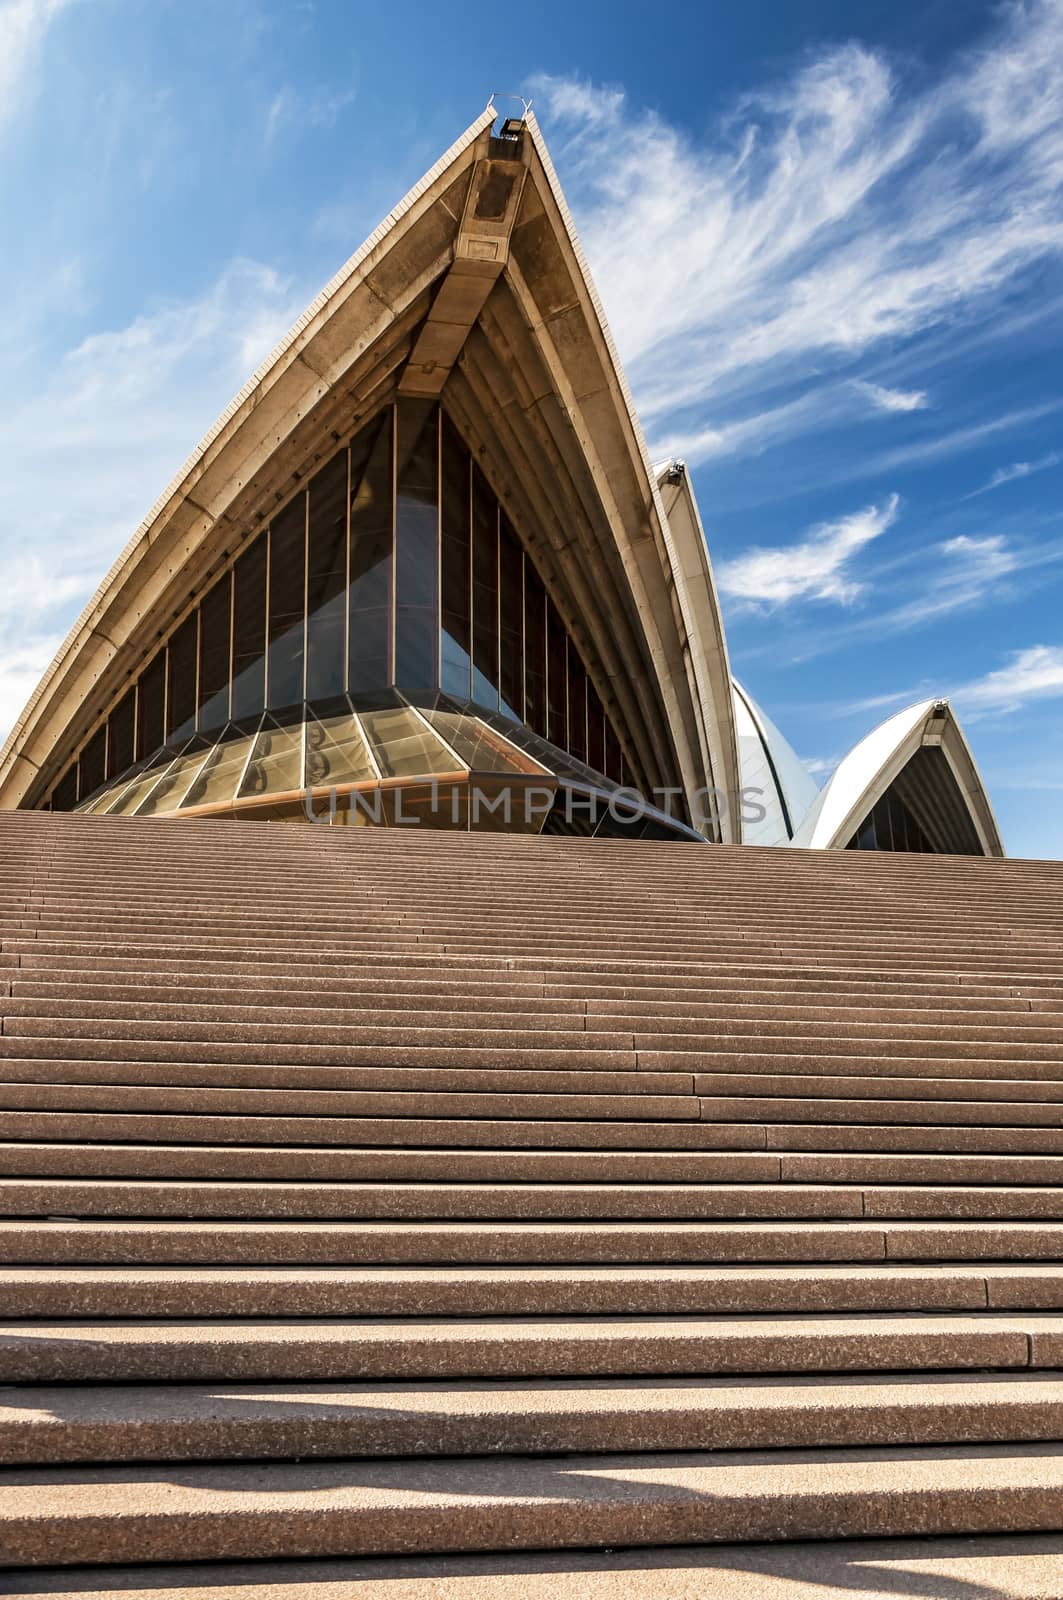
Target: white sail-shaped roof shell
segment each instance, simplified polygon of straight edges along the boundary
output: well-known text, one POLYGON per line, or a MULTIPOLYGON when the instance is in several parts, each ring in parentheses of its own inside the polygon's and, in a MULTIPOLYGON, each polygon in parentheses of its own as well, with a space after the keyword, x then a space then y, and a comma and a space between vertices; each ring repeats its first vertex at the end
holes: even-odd
POLYGON ((738 682, 733 680, 734 710, 741 776, 743 807, 742 838, 745 844, 777 846, 790 844, 800 824, 819 796, 818 786, 807 768, 775 725, 738 682), (755 816, 758 809, 764 812, 762 819, 755 816))
POLYGON ((847 848, 862 822, 922 749, 940 750, 947 766, 953 801, 960 806, 986 856, 1002 856, 1005 850, 982 780, 960 725, 947 701, 925 700, 900 710, 875 728, 844 758, 795 833, 794 844, 814 848, 847 848))

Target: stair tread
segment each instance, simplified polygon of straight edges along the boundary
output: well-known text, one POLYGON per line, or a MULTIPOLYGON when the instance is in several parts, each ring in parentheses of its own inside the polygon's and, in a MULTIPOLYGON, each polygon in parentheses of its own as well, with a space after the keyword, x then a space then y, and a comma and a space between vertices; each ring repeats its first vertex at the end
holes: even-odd
POLYGON ((613 1544, 626 1533, 647 1544, 836 1536, 858 1516, 862 1533, 874 1536, 886 1525, 907 1536, 1055 1528, 1063 1508, 1063 1444, 1041 1444, 621 1455, 375 1460, 230 1464, 149 1465, 17 1468, 0 1471, 0 1525, 5 1551, 18 1563, 104 1558, 181 1560, 192 1538, 201 1559, 262 1559, 273 1555, 380 1554, 446 1550, 474 1538, 481 1549, 533 1548, 547 1536, 554 1547, 613 1544))

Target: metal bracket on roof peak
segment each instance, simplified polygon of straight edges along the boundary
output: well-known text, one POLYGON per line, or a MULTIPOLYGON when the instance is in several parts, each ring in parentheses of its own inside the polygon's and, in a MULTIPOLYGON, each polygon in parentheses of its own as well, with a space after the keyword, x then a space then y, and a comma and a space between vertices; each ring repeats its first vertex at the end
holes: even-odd
POLYGON ((673 458, 667 465, 665 472, 665 481, 671 484, 676 484, 682 482, 686 475, 686 462, 680 458, 673 458))
POLYGON ((494 109, 495 101, 499 98, 517 101, 522 105, 523 113, 521 117, 509 117, 504 120, 497 138, 515 141, 520 137, 526 118, 532 107, 532 100, 518 93, 497 91, 490 94, 486 109, 494 109))

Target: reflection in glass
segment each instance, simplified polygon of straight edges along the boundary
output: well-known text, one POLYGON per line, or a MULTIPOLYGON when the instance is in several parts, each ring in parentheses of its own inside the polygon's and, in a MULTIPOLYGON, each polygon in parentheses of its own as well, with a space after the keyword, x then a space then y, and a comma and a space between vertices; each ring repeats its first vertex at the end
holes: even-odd
POLYGON ((200 609, 198 710, 197 727, 200 733, 213 732, 223 727, 228 719, 230 668, 230 641, 232 621, 231 594, 232 584, 230 575, 217 583, 203 600, 200 609))
POLYGON ((567 702, 568 682, 567 637, 562 621, 553 602, 547 599, 548 735, 550 742, 563 749, 568 749, 568 725, 567 702))
POLYGON ((158 752, 152 761, 128 784, 123 788, 119 788, 108 813, 110 815, 124 815, 134 813, 150 791, 161 779, 174 758, 172 752, 158 752))
POLYGON ((390 680, 389 647, 393 537, 392 469, 392 408, 388 407, 375 422, 357 435, 351 446, 350 507, 349 648, 348 685, 351 692, 370 692, 386 686, 390 680))
POLYGON ((471 613, 470 458, 465 446, 444 413, 442 434, 441 543, 441 688, 464 701, 471 696, 471 613))
POLYGON ((593 685, 588 678, 587 689, 588 721, 588 738, 587 759, 589 767, 600 773, 605 771, 605 713, 600 699, 593 685))
MULTIPOLYGON (((505 770, 516 745, 535 761, 523 735, 553 742, 544 763, 557 773, 588 774, 592 786, 629 780, 618 738, 583 662, 516 531, 458 431, 436 403, 403 399, 384 408, 329 459, 203 595, 198 605, 157 651, 50 796, 56 809, 87 804, 105 780, 111 785, 105 806, 126 806, 125 787, 136 787, 138 807, 149 797, 133 764, 185 748, 194 735, 232 744, 259 723, 268 699, 276 726, 252 750, 246 793, 271 792, 280 782, 298 786, 305 771, 313 782, 370 782, 377 770, 349 712, 348 694, 374 716, 401 703, 395 685, 441 712, 439 675, 452 711, 478 702, 482 718, 435 726, 479 768, 505 770), (307 728, 305 753, 286 724, 298 721, 307 728)), ((429 755, 435 747, 425 726, 402 716, 377 730, 402 770, 450 770, 455 754, 429 755)), ((229 776, 220 754, 203 767, 186 807, 210 804, 229 776)), ((170 784, 186 780, 184 766, 171 772, 151 805, 173 810, 170 784)))
POLYGON ((342 451, 310 481, 307 566, 307 653, 306 698, 315 701, 344 693, 346 664, 348 452, 342 451))
POLYGON ((265 703, 266 594, 268 541, 264 533, 236 562, 233 571, 233 677, 231 699, 231 717, 238 722, 261 714, 265 703))
POLYGON ((472 493, 473 586, 473 700, 487 708, 497 708, 499 701, 498 572, 498 506, 482 473, 474 464, 472 493))
MULTIPOLYGON (((234 799, 251 747, 253 734, 232 737, 218 745, 197 775, 182 802, 182 809, 223 803, 234 799)), ((235 735, 237 730, 229 730, 235 735)))
POLYGON ((548 731, 546 656, 546 593, 541 581, 530 560, 525 559, 525 721, 539 736, 546 738, 548 731))
POLYGON ((170 764, 158 782, 151 787, 145 797, 135 809, 135 815, 143 817, 176 810, 209 754, 209 750, 197 742, 194 747, 190 747, 170 764))
POLYGON ((408 707, 382 710, 360 712, 360 720, 368 738, 380 772, 385 777, 421 776, 454 771, 456 758, 449 753, 417 714, 408 707))
POLYGON ((568 749, 577 760, 585 762, 587 758, 587 682, 585 669, 573 642, 568 640, 568 698, 569 726, 568 749))
POLYGON ((370 780, 377 775, 356 720, 349 711, 324 720, 309 720, 306 726, 306 760, 305 783, 311 787, 322 787, 370 780))
POLYGON ((413 692, 433 689, 437 686, 439 512, 438 503, 438 410, 434 403, 412 401, 399 406, 396 451, 395 572, 395 654, 394 681, 413 692))
POLYGON ((306 497, 300 494, 271 524, 269 539, 269 608, 267 678, 267 709, 278 710, 294 706, 303 700, 306 535, 306 497))
POLYGON ((283 727, 270 719, 266 719, 255 741, 254 748, 239 793, 240 798, 274 792, 288 792, 298 790, 302 783, 302 725, 298 723, 283 727))
POLYGON ((87 743, 80 756, 80 793, 83 798, 87 798, 104 783, 106 774, 105 767, 107 730, 104 724, 87 743))
POLYGON ((197 642, 198 638, 198 612, 193 612, 181 625, 172 637, 168 646, 166 742, 175 745, 185 742, 195 732, 197 642))
POLYGON ((423 709, 422 714, 440 734, 472 772, 503 772, 542 773, 549 770, 524 754, 474 713, 457 712, 437 707, 423 709))
POLYGON ((109 720, 109 729, 107 745, 107 775, 108 779, 127 770, 133 763, 135 751, 135 713, 136 691, 132 687, 119 703, 109 720))
POLYGON ((524 721, 524 619, 523 615, 524 561, 523 549, 507 517, 500 512, 499 527, 499 563, 500 585, 499 610, 500 634, 500 690, 501 710, 518 722, 524 721))

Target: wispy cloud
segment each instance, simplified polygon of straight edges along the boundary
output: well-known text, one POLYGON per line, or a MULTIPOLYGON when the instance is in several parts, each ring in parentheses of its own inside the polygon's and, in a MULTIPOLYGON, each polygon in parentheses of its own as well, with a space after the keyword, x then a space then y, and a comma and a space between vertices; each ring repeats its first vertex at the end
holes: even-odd
POLYGON ((342 111, 354 100, 355 89, 333 90, 321 88, 308 92, 300 92, 290 85, 284 85, 272 97, 266 111, 264 138, 267 146, 283 135, 288 135, 300 128, 320 129, 333 127, 342 111))
POLYGON ((19 103, 32 79, 33 60, 50 24, 68 0, 5 0, 0 6, 0 123, 10 116, 19 103))
MULTIPOLYGON (((774 87, 744 99, 708 140, 695 141, 658 115, 633 108, 621 93, 548 76, 536 84, 537 103, 555 138, 581 232, 644 413, 659 431, 697 432, 699 408, 776 384, 800 385, 846 367, 875 348, 971 319, 1037 261, 1063 255, 1063 6, 1060 0, 1009 7, 983 51, 960 58, 946 77, 913 91, 882 54, 854 43, 829 51, 774 87), (670 424, 685 408, 696 414, 670 424)), ((882 410, 915 411, 926 405, 923 388, 874 386, 864 391, 882 410)))
POLYGON ((0 738, 57 648, 63 632, 195 442, 295 318, 307 297, 271 270, 251 261, 231 262, 199 298, 161 306, 121 327, 92 335, 67 352, 51 375, 30 390, 0 397, 0 426, 5 442, 5 471, 0 477, 0 554, 5 579, 0 591, 0 738), (50 493, 58 469, 71 493, 50 493), (32 553, 26 554, 26 529, 33 529, 32 553))
POLYGON ((1063 463, 1063 452, 1056 451, 1047 454, 1033 461, 1020 461, 996 470, 988 481, 965 498, 970 499, 990 491, 1013 481, 1025 478, 1063 463))
POLYGON ((863 394, 879 409, 886 412, 896 412, 905 413, 927 408, 929 402, 927 392, 923 390, 905 390, 887 387, 865 380, 854 380, 854 387, 863 394))
POLYGON ((1015 652, 1004 666, 991 671, 983 677, 952 689, 951 696, 961 710, 1012 712, 1020 709, 1032 700, 1063 697, 1063 646, 1036 645, 1015 652))
POLYGON ((722 593, 751 605, 775 607, 799 600, 833 601, 847 606, 862 594, 865 586, 850 575, 849 566, 857 554, 891 525, 897 515, 898 497, 893 494, 882 507, 870 506, 846 517, 813 527, 805 541, 783 548, 754 548, 719 567, 717 578, 722 593))

